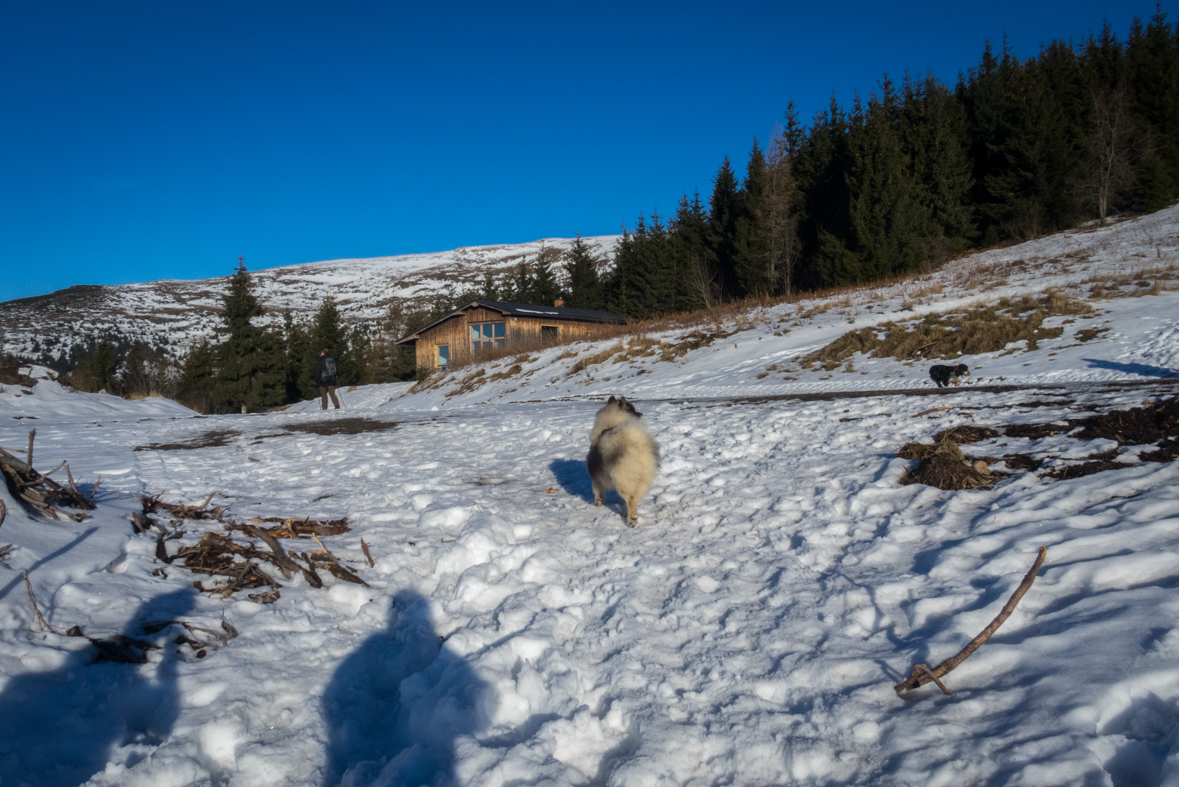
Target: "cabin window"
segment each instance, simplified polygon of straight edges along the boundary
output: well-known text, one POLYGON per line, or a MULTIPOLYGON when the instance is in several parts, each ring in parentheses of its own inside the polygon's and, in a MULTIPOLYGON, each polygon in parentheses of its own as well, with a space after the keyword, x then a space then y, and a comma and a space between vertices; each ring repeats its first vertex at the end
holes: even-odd
POLYGON ((445 371, 449 365, 449 345, 436 345, 436 366, 445 371))
POLYGON ((560 339, 560 331, 559 326, 541 326, 541 340, 545 343, 557 343, 560 339))
POLYGON ((470 336, 472 348, 472 355, 477 354, 480 350, 494 346, 504 346, 506 338, 505 322, 495 322, 493 323, 476 323, 470 325, 470 336))

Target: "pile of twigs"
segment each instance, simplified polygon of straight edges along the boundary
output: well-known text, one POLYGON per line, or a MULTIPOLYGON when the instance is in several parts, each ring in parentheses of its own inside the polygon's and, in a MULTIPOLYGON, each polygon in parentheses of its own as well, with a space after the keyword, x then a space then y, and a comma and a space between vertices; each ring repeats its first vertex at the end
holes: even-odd
POLYGON ((318 538, 350 531, 346 519, 322 521, 305 518, 253 518, 250 522, 276 522, 275 526, 266 528, 225 517, 226 511, 220 507, 209 508, 212 494, 198 507, 165 502, 161 493, 142 499, 143 513, 132 514, 136 532, 157 531, 156 558, 165 564, 177 565, 195 573, 227 578, 223 585, 207 585, 200 580, 193 583, 198 590, 225 597, 240 591, 269 588, 247 596, 258 603, 270 603, 280 598, 279 589, 283 586, 268 571, 276 572, 286 581, 300 573, 312 588, 324 587, 318 572, 321 568, 341 580, 368 587, 367 583, 348 568, 318 538), (194 520, 210 520, 221 525, 225 532, 209 530, 203 533, 198 543, 182 547, 174 554, 169 554, 166 542, 183 537, 182 524, 194 520), (310 538, 320 549, 286 550, 280 542, 280 538, 295 542, 310 538), (166 527, 152 517, 161 513, 171 515, 171 523, 166 527), (234 533, 240 533, 250 540, 235 541, 234 533))
MULTIPOLYGON (((0 472, 3 476, 11 494, 39 512, 55 520, 68 519, 78 522, 85 520, 85 514, 65 512, 54 505, 60 505, 83 510, 92 510, 96 508, 93 499, 101 479, 94 486, 89 497, 84 496, 78 491, 68 465, 65 461, 47 473, 41 473, 34 469, 33 462, 35 429, 30 431, 26 450, 0 447, 0 472), (68 486, 64 486, 49 476, 63 469, 66 473, 68 486), (25 459, 18 459, 13 453, 24 453, 25 459)), ((0 504, 0 524, 3 520, 4 510, 0 504)))

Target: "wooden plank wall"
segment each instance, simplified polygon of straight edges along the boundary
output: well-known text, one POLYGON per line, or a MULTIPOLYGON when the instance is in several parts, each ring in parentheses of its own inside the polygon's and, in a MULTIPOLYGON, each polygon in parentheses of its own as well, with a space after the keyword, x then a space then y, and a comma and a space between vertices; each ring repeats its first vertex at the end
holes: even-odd
POLYGON ((435 368, 436 346, 446 344, 450 345, 450 364, 452 368, 471 363, 470 323, 506 322, 507 347, 518 342, 525 347, 534 346, 540 339, 542 325, 558 327, 560 341, 572 341, 592 338, 616 327, 608 324, 501 315, 498 311, 476 308, 456 316, 422 334, 416 343, 416 362, 419 367, 435 368))

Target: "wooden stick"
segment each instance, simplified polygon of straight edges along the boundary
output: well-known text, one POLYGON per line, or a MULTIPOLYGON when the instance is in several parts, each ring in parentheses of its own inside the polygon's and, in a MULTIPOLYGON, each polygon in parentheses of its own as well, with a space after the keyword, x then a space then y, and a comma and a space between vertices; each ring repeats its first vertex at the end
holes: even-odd
POLYGON ((4 502, 0 499, 0 526, 2 526, 4 520, 6 515, 6 507, 4 502))
POLYGON ((922 411, 912 416, 914 418, 916 418, 933 412, 946 410, 953 409, 953 406, 949 405, 932 408, 922 411))
POLYGON ((204 502, 197 510, 204 510, 209 504, 216 493, 217 492, 212 492, 204 502))
POLYGON ((26 452, 26 460, 31 469, 33 463, 33 446, 36 429, 32 429, 29 434, 27 451, 26 452))
POLYGON ((939 678, 930 669, 926 664, 916 664, 913 669, 919 669, 931 679, 943 692, 948 697, 953 695, 945 686, 939 678))
POLYGON ((93 502, 98 488, 101 483, 102 477, 103 476, 99 475, 93 488, 89 500, 92 504, 93 502))
POLYGON ((45 473, 39 473, 35 480, 19 482, 17 483, 24 486, 33 486, 48 481, 53 481, 47 477, 59 470, 66 464, 64 461, 52 470, 45 473))
POLYGON ((76 495, 80 497, 76 485, 69 467, 67 462, 63 464, 65 464, 69 486, 72 492, 76 495))
POLYGON ((338 560, 334 554, 328 549, 314 532, 312 532, 312 538, 318 543, 328 556, 334 560, 338 560))
POLYGON ((0 451, 5 451, 21 453, 26 453, 25 449, 19 449, 8 447, 0 446, 0 451))
MULTIPOLYGON (((363 538, 361 538, 361 542, 362 550, 368 563, 370 567, 375 567, 375 563, 372 557, 368 547, 363 538)), ((1 516, 0 520, 2 520, 1 516)))
POLYGON ((43 628, 43 630, 51 631, 56 633, 56 629, 48 623, 40 611, 36 602, 34 596, 30 581, 28 577, 27 570, 22 570, 22 573, 31 605, 37 620, 43 628))
MULTIPOLYGON (((893 686, 897 694, 914 689, 932 680, 936 681, 954 669, 990 638, 1014 610, 1019 601, 1031 586, 1046 557, 1046 547, 1040 547, 1037 559, 1011 597, 999 613, 983 631, 973 639, 958 653, 931 670, 924 664, 915 665, 909 677, 901 683, 893 686)), ((949 696, 948 690, 942 685, 942 690, 949 696)))

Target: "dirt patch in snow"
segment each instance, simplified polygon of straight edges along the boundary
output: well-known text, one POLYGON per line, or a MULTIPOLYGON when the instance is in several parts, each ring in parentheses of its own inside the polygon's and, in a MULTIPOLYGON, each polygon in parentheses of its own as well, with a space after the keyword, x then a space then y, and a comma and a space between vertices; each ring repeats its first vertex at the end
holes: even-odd
POLYGON ((30 389, 36 385, 38 381, 30 376, 21 373, 21 368, 28 368, 14 365, 10 366, 0 367, 0 384, 7 385, 17 385, 26 387, 30 389))
POLYGON ((323 421, 312 421, 282 426, 287 432, 302 432, 326 436, 346 434, 348 435, 390 430, 395 428, 401 422, 393 421, 382 421, 361 417, 352 417, 323 421))
POLYGON ((989 470, 988 466, 1002 461, 1009 470, 1038 471, 1044 461, 1026 453, 1016 453, 999 457, 965 456, 958 446, 1003 436, 1036 440, 1055 435, 1062 435, 1081 440, 1109 439, 1118 442, 1117 447, 1047 471, 1040 476, 1062 481, 1079 478, 1105 471, 1129 468, 1135 464, 1116 461, 1123 446, 1156 444, 1156 450, 1138 454, 1144 462, 1167 462, 1179 458, 1179 396, 1159 404, 1149 405, 1059 422, 1011 425, 1002 429, 965 425, 942 431, 935 436, 933 444, 910 442, 901 447, 897 456, 919 462, 902 476, 900 484, 919 483, 947 490, 969 489, 989 485, 1005 475, 989 470))
POLYGON ((190 450, 209 447, 221 447, 227 445, 236 437, 242 433, 237 430, 225 429, 223 430, 211 430, 189 440, 175 443, 154 443, 146 445, 136 446, 133 450, 137 452, 149 450, 169 451, 174 450, 190 450))

